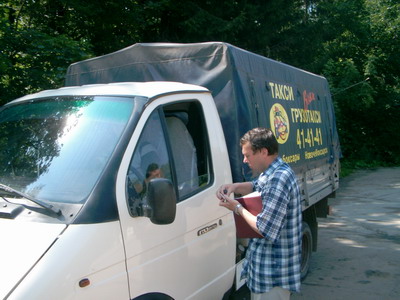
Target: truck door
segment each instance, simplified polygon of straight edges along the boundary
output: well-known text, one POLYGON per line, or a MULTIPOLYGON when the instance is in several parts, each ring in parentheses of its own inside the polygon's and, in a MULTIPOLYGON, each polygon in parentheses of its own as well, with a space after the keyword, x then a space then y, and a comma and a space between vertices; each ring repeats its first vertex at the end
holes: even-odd
POLYGON ((176 299, 196 298, 201 299, 210 299, 223 294, 232 284, 231 276, 235 258, 235 232, 231 214, 219 207, 215 195, 216 182, 212 162, 213 158, 206 121, 206 115, 200 102, 196 99, 182 100, 173 104, 156 104, 161 101, 153 102, 144 113, 132 138, 120 170, 117 182, 118 198, 122 229, 126 253, 130 290, 132 299, 145 294, 151 298, 155 296, 169 296, 176 299), (148 181, 158 177, 167 178, 174 184, 177 197, 176 217, 173 223, 168 225, 155 225, 148 219, 152 212, 146 198, 148 181))

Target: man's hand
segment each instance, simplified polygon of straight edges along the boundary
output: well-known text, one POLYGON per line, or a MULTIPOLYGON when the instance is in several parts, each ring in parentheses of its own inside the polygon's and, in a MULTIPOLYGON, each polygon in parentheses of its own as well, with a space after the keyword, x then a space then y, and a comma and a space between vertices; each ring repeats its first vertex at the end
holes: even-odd
POLYGON ((219 200, 224 200, 226 195, 227 196, 229 197, 229 196, 233 191, 234 193, 234 184, 225 184, 227 185, 223 185, 217 190, 216 195, 219 200))
POLYGON ((236 200, 232 199, 226 195, 224 195, 223 194, 222 199, 220 199, 219 205, 224 207, 232 211, 234 211, 237 204, 239 204, 240 203, 236 200))

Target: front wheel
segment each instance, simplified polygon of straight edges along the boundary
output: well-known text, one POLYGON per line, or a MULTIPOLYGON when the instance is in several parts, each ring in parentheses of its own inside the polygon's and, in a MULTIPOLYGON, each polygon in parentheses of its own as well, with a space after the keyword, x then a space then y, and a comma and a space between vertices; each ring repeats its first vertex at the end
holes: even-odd
POLYGON ((309 270, 309 268, 313 246, 313 240, 311 230, 309 226, 306 222, 302 222, 302 247, 301 268, 301 280, 305 279, 309 270))

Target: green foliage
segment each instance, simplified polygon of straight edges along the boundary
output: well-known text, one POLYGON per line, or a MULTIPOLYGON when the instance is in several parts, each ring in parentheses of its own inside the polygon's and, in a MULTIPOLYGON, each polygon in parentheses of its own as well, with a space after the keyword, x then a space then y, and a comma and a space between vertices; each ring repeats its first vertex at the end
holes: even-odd
POLYGON ((186 1, 160 0, 110 0, 104 1, 84 0, 47 0, 27 1, 7 0, 0 5, 0 104, 27 93, 61 86, 66 68, 70 63, 90 57, 109 53, 138 42, 180 42, 225 41, 247 50, 326 76, 332 91, 344 159, 356 163, 378 161, 384 164, 400 164, 400 151, 398 145, 400 126, 400 87, 398 50, 400 46, 400 3, 396 0, 293 0, 248 1, 242 0, 190 0, 186 1))
MULTIPOLYGON (((0 104, 3 104, 15 98, 44 89, 59 87, 63 85, 64 76, 66 69, 70 63, 89 57, 90 51, 89 52, 90 45, 82 40, 76 41, 66 35, 57 33, 40 23, 33 22, 34 18, 29 14, 22 13, 28 11, 35 15, 30 9, 31 2, 21 2, 11 1, 0 6, 0 47, 2 50, 0 58, 1 73, 0 74, 0 104)), ((48 17, 44 13, 40 18, 44 20, 48 17)))
POLYGON ((314 72, 324 74, 330 83, 337 117, 340 138, 344 157, 348 160, 367 163, 378 161, 382 164, 400 164, 398 142, 400 126, 398 120, 400 116, 399 102, 400 98, 399 89, 399 79, 400 59, 396 59, 399 46, 399 5, 393 1, 337 0, 333 1, 321 1, 318 6, 320 15, 316 23, 323 30, 320 50, 313 65, 314 72), (331 17, 327 14, 329 10, 331 17))
POLYGON ((0 84, 1 97, 8 100, 43 89, 59 87, 63 85, 64 75, 68 64, 80 59, 87 57, 84 46, 64 36, 53 37, 41 32, 31 29, 16 32, 9 36, 5 36, 4 40, 8 40, 7 45, 9 56, 5 59, 6 71, 2 76, 0 84))
POLYGON ((340 169, 340 178, 343 178, 353 173, 354 171, 364 169, 375 169, 381 167, 391 167, 397 165, 393 163, 387 163, 379 160, 375 160, 367 161, 363 159, 357 160, 353 160, 343 159, 341 160, 340 169))

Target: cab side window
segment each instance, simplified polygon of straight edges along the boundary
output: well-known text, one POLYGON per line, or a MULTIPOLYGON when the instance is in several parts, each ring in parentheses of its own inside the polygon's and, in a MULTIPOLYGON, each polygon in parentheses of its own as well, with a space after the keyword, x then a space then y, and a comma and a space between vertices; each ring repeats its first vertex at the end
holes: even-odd
POLYGON ((130 165, 127 176, 127 189, 128 205, 132 216, 149 216, 150 210, 147 201, 147 186, 151 179, 163 177, 168 179, 172 179, 170 171, 170 163, 169 159, 161 122, 158 112, 154 111, 146 124, 139 140, 130 165))
POLYGON ((196 148, 194 145, 193 139, 181 117, 172 116, 166 118, 168 135, 175 167, 177 184, 178 188, 179 196, 181 198, 194 191, 199 187, 199 182, 197 164, 197 155, 196 148))
POLYGON ((146 124, 139 140, 132 158, 127 176, 127 190, 128 204, 132 216, 149 216, 151 210, 147 201, 147 185, 153 178, 162 177, 171 180, 176 191, 178 202, 186 199, 211 183, 212 173, 210 169, 210 158, 208 142, 201 105, 195 101, 189 101, 183 103, 168 105, 161 108, 153 113, 146 124))

